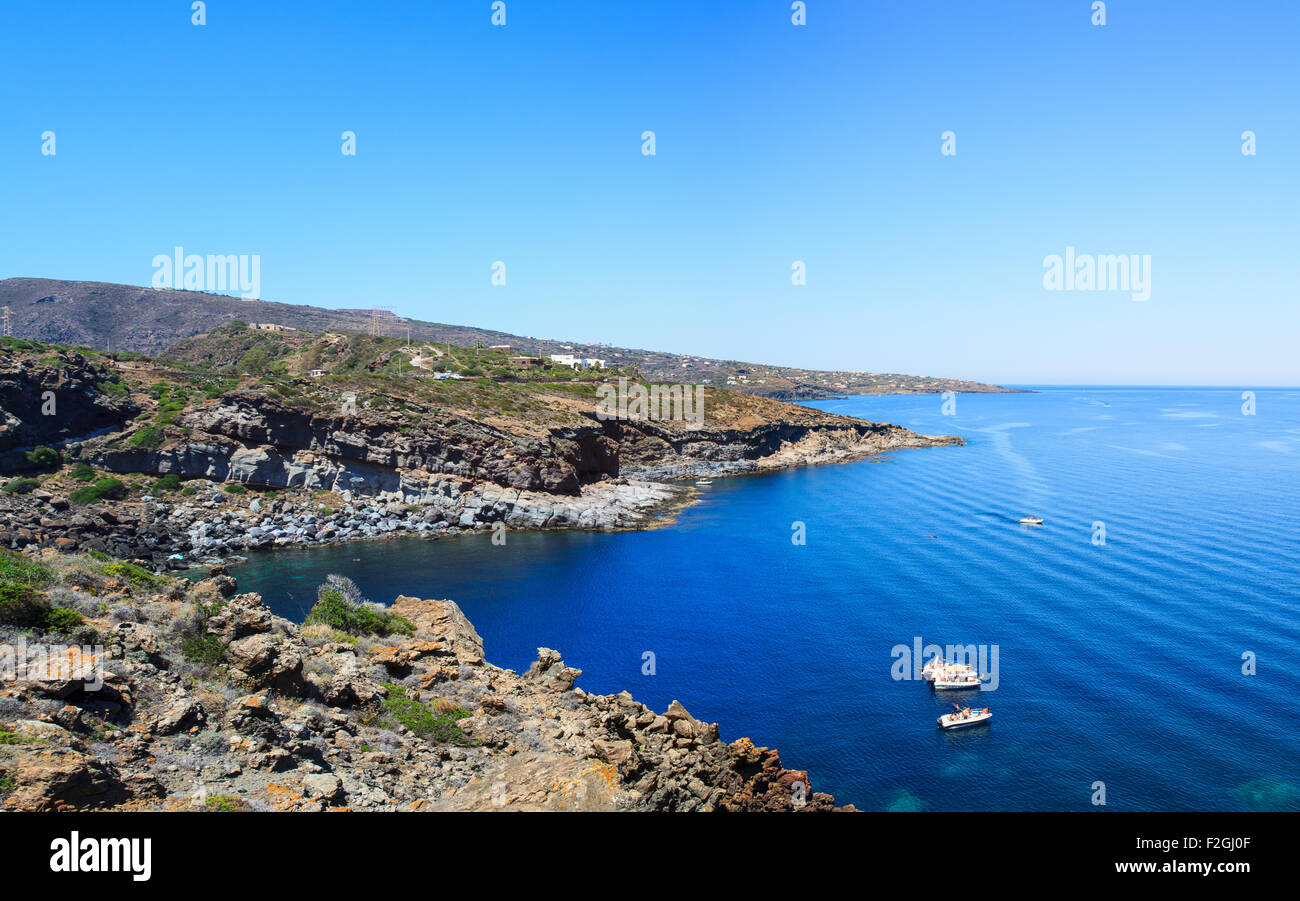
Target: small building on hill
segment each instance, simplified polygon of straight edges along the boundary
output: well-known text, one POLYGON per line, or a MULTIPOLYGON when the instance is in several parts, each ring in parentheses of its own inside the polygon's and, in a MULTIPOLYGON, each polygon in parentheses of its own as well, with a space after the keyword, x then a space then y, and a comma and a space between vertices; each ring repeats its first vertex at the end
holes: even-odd
POLYGON ((586 369, 591 368, 604 369, 606 364, 605 359, 584 358, 571 354, 551 354, 550 359, 554 364, 565 366, 575 369, 586 369))

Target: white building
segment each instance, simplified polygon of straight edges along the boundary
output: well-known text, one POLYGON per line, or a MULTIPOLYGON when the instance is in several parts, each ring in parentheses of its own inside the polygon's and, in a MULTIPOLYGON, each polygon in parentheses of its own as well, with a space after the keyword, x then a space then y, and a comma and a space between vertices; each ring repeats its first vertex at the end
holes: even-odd
POLYGON ((577 357, 572 354, 551 354, 550 359, 553 364, 567 366, 574 369, 586 369, 591 368, 604 369, 607 362, 603 359, 577 357))

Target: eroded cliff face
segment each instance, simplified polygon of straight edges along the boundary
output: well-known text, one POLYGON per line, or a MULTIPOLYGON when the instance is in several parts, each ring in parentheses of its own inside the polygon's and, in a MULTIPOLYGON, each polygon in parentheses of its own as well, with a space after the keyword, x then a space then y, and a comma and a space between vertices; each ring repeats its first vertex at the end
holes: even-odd
POLYGON ((184 437, 156 450, 126 446, 88 448, 87 458, 93 465, 119 472, 167 473, 280 488, 313 488, 364 493, 418 502, 439 475, 526 491, 576 496, 584 483, 617 474, 617 446, 611 446, 600 428, 557 430, 543 437, 517 435, 470 420, 427 410, 418 420, 368 413, 351 415, 301 409, 260 393, 243 391, 226 394, 217 403, 186 412, 176 423, 185 431, 184 437))
POLYGON ((354 492, 417 503, 432 503, 449 477, 521 491, 577 496, 587 485, 622 475, 662 479, 747 472, 814 463, 849 460, 894 449, 961 443, 957 438, 922 436, 898 426, 837 417, 809 422, 773 421, 747 427, 690 429, 676 423, 590 419, 590 425, 552 428, 543 435, 522 435, 440 412, 428 412, 415 422, 401 417, 307 411, 255 392, 232 392, 213 405, 186 413, 178 422, 186 431, 186 437, 154 450, 119 446, 90 449, 87 458, 93 465, 120 472, 167 473, 280 488, 312 488, 354 492))
POLYGON ((47 354, 39 360, 15 355, 0 356, 0 453, 42 445, 53 445, 102 432, 122 429, 140 409, 128 398, 112 396, 104 390, 104 384, 113 377, 107 368, 94 365, 78 353, 63 352, 47 354))

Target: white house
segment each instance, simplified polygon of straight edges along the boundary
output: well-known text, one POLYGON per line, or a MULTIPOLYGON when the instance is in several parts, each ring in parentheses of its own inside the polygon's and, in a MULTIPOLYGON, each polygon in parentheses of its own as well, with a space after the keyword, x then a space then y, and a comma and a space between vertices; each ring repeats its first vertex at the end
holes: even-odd
POLYGON ((559 365, 567 366, 574 369, 586 369, 591 368, 604 369, 606 365, 605 359, 587 358, 581 358, 571 354, 551 354, 550 359, 554 364, 559 365))

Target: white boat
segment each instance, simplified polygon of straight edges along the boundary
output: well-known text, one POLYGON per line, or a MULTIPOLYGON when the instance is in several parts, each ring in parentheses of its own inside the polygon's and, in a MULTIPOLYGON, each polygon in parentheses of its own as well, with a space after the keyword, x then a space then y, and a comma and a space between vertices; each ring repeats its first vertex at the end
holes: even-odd
POLYGON ((1043 525, 1044 521, 1041 517, 1025 516, 1019 520, 1019 524, 1030 525, 1043 525))
POLYGON ((936 678, 933 683, 933 687, 937 690, 980 690, 982 683, 981 677, 973 673, 953 675, 945 678, 936 678))
POLYGON ((978 725, 990 721, 992 716, 988 708, 979 709, 965 708, 960 708, 953 713, 940 716, 937 721, 940 728, 947 729, 978 725))
POLYGON ((961 677, 966 674, 974 675, 974 670, 966 664, 951 662, 946 662, 936 658, 923 665, 921 673, 923 680, 932 682, 939 678, 961 677))
POLYGON ((708 486, 712 484, 712 481, 708 479, 704 479, 700 480, 697 480, 696 485, 699 486, 708 486))

